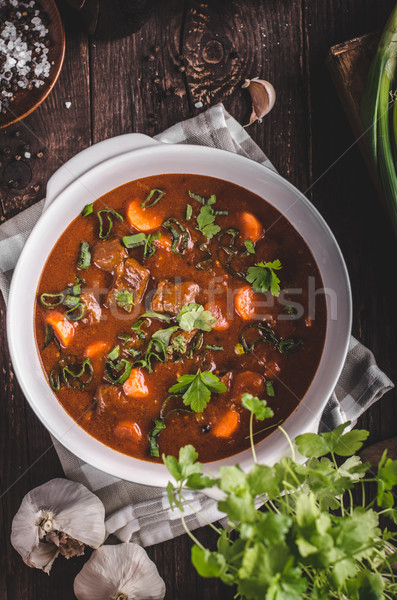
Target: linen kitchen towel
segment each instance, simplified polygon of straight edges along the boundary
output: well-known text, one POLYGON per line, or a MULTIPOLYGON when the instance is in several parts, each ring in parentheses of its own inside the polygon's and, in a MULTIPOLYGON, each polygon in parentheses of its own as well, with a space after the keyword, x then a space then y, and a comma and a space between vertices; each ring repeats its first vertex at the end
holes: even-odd
MULTIPOLYGON (((83 462, 63 447, 58 441, 54 440, 54 444, 67 477, 83 484, 98 495, 105 505, 107 519, 106 524, 108 533, 112 534, 122 541, 133 541, 144 546, 155 544, 180 535, 184 530, 177 510, 171 512, 165 489, 135 484, 118 479, 100 471, 83 462)), ((349 419, 354 424, 362 413, 394 385, 377 366, 372 353, 355 339, 351 338, 348 354, 340 379, 324 411, 320 426, 321 431, 330 430, 349 419)), ((226 112, 223 105, 219 104, 193 118, 173 126, 156 137, 159 141, 167 143, 196 144, 220 148, 246 156, 274 170, 273 165, 239 123, 226 112)), ((0 226, 0 288, 6 301, 12 273, 26 239, 45 206, 43 200, 0 226)), ((191 492, 186 494, 185 517, 188 526, 191 530, 221 518, 216 502, 201 493, 191 492), (195 511, 201 512, 199 517, 195 511)))

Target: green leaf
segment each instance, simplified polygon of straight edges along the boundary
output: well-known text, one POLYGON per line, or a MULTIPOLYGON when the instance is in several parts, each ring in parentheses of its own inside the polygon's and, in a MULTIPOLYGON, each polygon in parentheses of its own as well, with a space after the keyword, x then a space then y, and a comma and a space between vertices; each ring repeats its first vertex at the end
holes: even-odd
POLYGON ((187 391, 183 395, 183 400, 185 405, 190 407, 195 412, 202 412, 206 407, 211 398, 211 393, 207 386, 201 381, 200 373, 197 373, 189 387, 187 391))
POLYGON ((154 457, 159 457, 158 439, 158 435, 167 427, 163 420, 159 419, 154 419, 155 427, 150 431, 149 436, 149 445, 150 455, 154 457))
POLYGON ((229 493, 226 499, 219 501, 218 506, 219 510, 225 512, 231 521, 236 521, 246 523, 253 523, 256 518, 256 508, 251 494, 247 491, 238 493, 238 495, 234 493, 229 493))
POLYGON ((235 465, 237 466, 229 466, 219 467, 219 479, 218 484, 220 489, 226 493, 230 493, 233 492, 237 493, 244 492, 248 490, 248 486, 246 474, 244 472, 240 467, 241 466, 235 465))
POLYGON ((351 422, 346 422, 331 432, 327 433, 323 433, 319 435, 311 433, 301 435, 297 437, 295 441, 298 449, 301 454, 307 457, 321 457, 331 452, 340 456, 350 456, 354 454, 362 447, 362 442, 367 439, 369 432, 362 430, 354 429, 344 434, 343 432, 351 422))
POLYGON ((91 262, 91 254, 90 250, 89 243, 85 241, 81 242, 80 250, 77 265, 79 269, 86 269, 90 266, 91 262))
POLYGON ((91 204, 86 204, 81 213, 81 216, 85 217, 86 216, 87 216, 93 212, 93 203, 89 203, 91 204))
POLYGON ((241 397, 241 401, 244 408, 245 408, 254 414, 257 420, 262 421, 267 418, 270 418, 274 416, 274 412, 271 408, 267 406, 266 400, 261 400, 251 394, 243 393, 241 397))
POLYGON ((191 218, 193 213, 193 209, 191 205, 189 204, 187 204, 186 209, 186 219, 188 222, 191 218))
POLYGON ((183 375, 178 379, 178 383, 169 388, 169 394, 181 394, 185 405, 190 406, 194 412, 202 412, 211 398, 211 393, 221 393, 227 390, 226 386, 221 382, 217 376, 209 372, 205 372, 201 373, 200 368, 195 375, 187 374, 183 375))
POLYGON ((216 216, 214 211, 210 205, 206 204, 200 209, 200 213, 197 217, 197 229, 202 232, 207 239, 211 239, 215 235, 222 229, 219 226, 214 224, 216 216))
POLYGON ((387 508, 391 508, 394 507, 395 501, 391 492, 397 484, 397 460, 387 459, 387 450, 385 450, 378 467, 378 471, 376 479, 378 488, 377 495, 377 505, 387 508))
POLYGON ((162 351, 164 347, 167 348, 170 342, 170 339, 173 333, 174 333, 179 329, 178 326, 174 326, 158 330, 153 334, 151 339, 157 342, 161 342, 162 345, 160 346, 155 345, 157 351, 160 352, 162 351))
POLYGON ((212 487, 216 485, 216 480, 212 478, 201 473, 194 473, 189 475, 186 481, 186 486, 191 489, 197 490, 201 490, 203 489, 212 487))
POLYGON ((130 249, 144 245, 146 241, 146 234, 142 232, 141 233, 135 234, 128 236, 124 236, 122 239, 123 244, 126 248, 130 249))
POLYGON ((127 312, 131 312, 132 309, 134 305, 134 300, 132 291, 126 290, 115 291, 115 297, 117 306, 124 309, 127 312))
POLYGON ((255 292, 264 293, 270 289, 271 295, 278 297, 280 292, 280 280, 274 271, 282 268, 281 262, 277 259, 273 261, 264 263, 263 262, 257 263, 253 266, 248 268, 246 279, 251 284, 255 292))
POLYGON ((183 306, 176 319, 182 329, 189 332, 194 329, 198 329, 204 331, 211 331, 217 320, 210 311, 204 309, 202 305, 194 303, 190 303, 183 306))
POLYGON ((108 359, 112 361, 115 361, 118 357, 119 359, 120 351, 120 346, 118 345, 116 345, 109 353, 107 356, 108 359))
POLYGON ((249 239, 248 239, 244 241, 245 246, 249 254, 255 254, 255 248, 253 242, 249 239))
POLYGON ((172 340, 171 345, 171 351, 180 354, 185 354, 187 350, 187 343, 185 338, 180 334, 179 334, 172 340))
POLYGON ((148 311, 147 311, 141 315, 140 314, 140 319, 145 318, 158 319, 156 320, 164 321, 168 323, 170 323, 170 319, 171 320, 169 316, 165 314, 156 312, 151 310, 150 310, 148 311))
POLYGON ((191 556, 192 562, 198 573, 203 577, 220 577, 222 573, 226 570, 226 562, 224 557, 222 554, 215 552, 211 552, 207 549, 203 549, 196 545, 192 546, 191 556))
POLYGON ((254 464, 247 475, 247 481, 252 495, 256 496, 262 494, 266 495, 271 499, 276 498, 281 493, 280 484, 281 482, 275 469, 267 465, 259 464, 254 464))

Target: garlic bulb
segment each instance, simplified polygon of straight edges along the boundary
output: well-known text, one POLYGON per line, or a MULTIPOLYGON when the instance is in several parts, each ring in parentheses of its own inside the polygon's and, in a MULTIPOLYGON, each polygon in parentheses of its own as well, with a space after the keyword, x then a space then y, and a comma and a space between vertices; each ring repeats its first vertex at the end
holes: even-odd
POLYGON ((156 566, 149 558, 145 550, 136 543, 127 543, 103 546, 94 552, 75 579, 74 584, 74 592, 78 600, 162 600, 165 595, 165 585, 157 570, 156 566))
POLYGON ((105 527, 104 522, 105 512, 104 507, 100 499, 82 485, 68 480, 59 478, 50 481, 34 489, 25 496, 17 513, 12 521, 11 543, 28 566, 41 569, 48 574, 56 557, 61 554, 67 558, 83 554, 85 545, 96 549, 102 544, 105 538, 105 527))
POLYGON ((242 87, 247 88, 251 96, 252 104, 252 111, 249 122, 246 126, 250 125, 257 120, 260 120, 273 109, 276 99, 276 93, 272 84, 265 80, 262 80, 257 77, 252 79, 246 79, 242 87))

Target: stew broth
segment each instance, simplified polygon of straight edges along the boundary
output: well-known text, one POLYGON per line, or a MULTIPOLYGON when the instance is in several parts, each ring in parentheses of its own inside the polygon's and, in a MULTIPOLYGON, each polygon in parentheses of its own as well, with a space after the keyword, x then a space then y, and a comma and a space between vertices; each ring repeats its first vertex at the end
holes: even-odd
POLYGON ((162 453, 176 455, 181 446, 193 443, 203 463, 227 457, 249 448, 249 412, 240 404, 243 392, 266 399, 275 416, 263 422, 254 422, 255 441, 261 440, 290 415, 306 393, 319 365, 326 332, 326 307, 324 294, 315 294, 315 314, 309 302, 309 290, 322 288, 321 276, 309 248, 287 219, 260 197, 236 185, 217 179, 193 175, 169 174, 129 182, 98 199, 69 225, 54 247, 43 270, 38 288, 35 316, 36 339, 44 371, 61 405, 82 428, 105 444, 121 452, 144 460, 159 461, 162 453), (175 396, 169 391, 183 374, 197 375, 199 368, 204 375, 198 395, 193 389, 184 403, 182 383, 175 396), (272 295, 271 282, 277 288, 276 276, 280 281, 280 296, 272 295), (252 272, 253 265, 272 263, 273 268, 260 266, 252 272))

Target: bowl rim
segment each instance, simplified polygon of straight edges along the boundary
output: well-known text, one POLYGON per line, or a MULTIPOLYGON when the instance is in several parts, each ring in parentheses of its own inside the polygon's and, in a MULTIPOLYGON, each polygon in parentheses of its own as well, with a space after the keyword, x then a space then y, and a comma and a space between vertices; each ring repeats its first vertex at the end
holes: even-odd
MULTIPOLYGON (((60 46, 60 54, 59 63, 54 74, 51 82, 37 101, 29 108, 19 116, 13 116, 12 119, 2 124, 0 123, 0 130, 4 129, 24 119, 38 108, 48 96, 54 87, 58 79, 64 62, 66 47, 65 29, 55 0, 46 0, 46 2, 50 2, 53 7, 55 19, 56 19, 61 33, 60 46)), ((43 8, 44 12, 45 8, 43 8)))
MULTIPOLYGON (((313 218, 319 228, 325 232, 336 256, 345 295, 344 299, 346 312, 343 327, 344 339, 340 340, 338 368, 334 368, 333 375, 315 412, 308 418, 306 431, 314 431, 318 425, 323 409, 331 394, 341 373, 348 350, 352 318, 352 301, 350 285, 346 265, 339 247, 334 236, 320 213, 304 195, 278 173, 269 168, 246 157, 223 150, 201 146, 174 144, 164 144, 158 142, 148 147, 131 150, 119 155, 113 155, 92 167, 64 188, 42 215, 33 229, 23 249, 14 272, 11 284, 7 314, 7 329, 11 359, 17 378, 28 401, 36 414, 50 433, 63 445, 85 462, 110 475, 138 483, 155 486, 165 486, 169 478, 164 465, 133 458, 108 447, 94 438, 74 421, 63 408, 45 380, 48 392, 70 422, 70 426, 62 435, 51 423, 42 408, 38 405, 21 366, 15 339, 15 323, 18 289, 23 271, 27 266, 37 239, 49 223, 57 219, 52 219, 62 202, 89 178, 93 178, 101 171, 119 167, 136 158, 154 160, 156 153, 178 154, 182 152, 185 158, 190 152, 199 163, 200 156, 219 158, 229 163, 236 162, 236 167, 256 170, 264 179, 269 178, 276 186, 287 190, 313 218), (97 456, 93 456, 90 447, 100 449, 97 456), (76 447, 76 434, 81 445, 76 447), (68 439, 63 439, 65 434, 69 434, 68 439), (107 457, 105 462, 101 450, 107 457), (109 469, 109 460, 113 464, 109 469), (109 459, 109 451, 113 460, 109 459), (90 445, 86 438, 90 438, 90 445)), ((253 463, 249 449, 222 460, 206 463, 206 467, 215 472, 222 465, 239 463, 245 470, 253 463)), ((260 447, 271 439, 274 446, 279 449, 272 453, 278 456, 287 452, 288 442, 280 431, 275 431, 256 446, 258 455, 260 447)), ((283 427, 289 432, 294 432, 294 427, 287 424, 299 409, 302 413, 305 403, 306 393, 298 406, 284 422, 283 427)), ((55 242, 72 220, 80 213, 76 210, 58 230, 55 242)), ((48 257, 47 253, 40 261, 40 274, 48 257)), ((167 172, 192 173, 187 169, 167 172)), ((292 438, 303 431, 300 430, 292 434, 292 438)), ((117 188, 119 184, 110 186, 110 190, 117 188)), ((43 380, 44 375, 40 366, 40 375, 43 380)), ((261 196, 265 201, 266 189, 261 196)), ((323 360, 322 355, 316 375, 323 360)), ((274 461, 271 454, 269 464, 274 461)), ((131 181, 140 177, 125 179, 131 181)), ((290 224, 297 230, 295 223, 290 224)), ((93 152, 96 146, 90 146, 93 152)), ((322 276, 321 268, 318 264, 322 276)))

